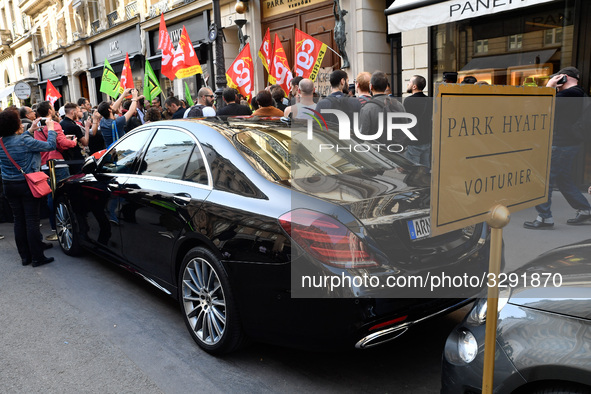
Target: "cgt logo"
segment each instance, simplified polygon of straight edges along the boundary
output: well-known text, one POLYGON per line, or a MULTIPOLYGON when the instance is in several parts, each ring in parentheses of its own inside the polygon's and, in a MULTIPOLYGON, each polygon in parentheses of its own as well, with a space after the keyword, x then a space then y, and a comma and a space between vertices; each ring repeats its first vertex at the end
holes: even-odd
POLYGON ((378 128, 374 133, 370 134, 365 130, 361 130, 359 124, 359 113, 353 113, 353 126, 349 117, 345 112, 335 109, 321 109, 320 112, 312 110, 313 113, 307 121, 307 139, 311 141, 314 137, 313 122, 316 122, 320 126, 320 130, 328 130, 328 126, 322 114, 331 114, 335 115, 338 121, 338 135, 340 141, 351 141, 351 130, 358 140, 365 141, 376 141, 376 143, 370 144, 352 144, 346 145, 320 144, 319 151, 328 150, 343 150, 359 152, 367 152, 373 148, 377 150, 386 149, 391 152, 401 153, 405 147, 397 143, 389 144, 377 143, 385 132, 386 141, 393 141, 394 130, 401 130, 411 141, 417 141, 417 139, 410 130, 417 125, 417 119, 415 115, 408 113, 398 112, 386 113, 386 125, 384 125, 384 116, 378 116, 378 128))

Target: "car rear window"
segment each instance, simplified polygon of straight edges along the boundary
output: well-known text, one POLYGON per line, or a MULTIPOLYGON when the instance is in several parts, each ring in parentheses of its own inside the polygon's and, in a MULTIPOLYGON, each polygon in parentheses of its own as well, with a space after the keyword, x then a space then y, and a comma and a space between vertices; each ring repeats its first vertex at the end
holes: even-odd
POLYGON ((405 168, 412 166, 410 162, 397 153, 389 152, 384 148, 380 149, 352 140, 344 142, 338 140, 338 134, 333 132, 315 133, 310 140, 305 129, 290 129, 278 130, 253 128, 243 130, 233 137, 238 148, 256 170, 269 179, 285 183, 295 179, 309 178, 315 176, 333 176, 357 172, 372 173, 383 173, 391 170, 404 172, 405 168), (338 145, 339 149, 334 148, 338 145))

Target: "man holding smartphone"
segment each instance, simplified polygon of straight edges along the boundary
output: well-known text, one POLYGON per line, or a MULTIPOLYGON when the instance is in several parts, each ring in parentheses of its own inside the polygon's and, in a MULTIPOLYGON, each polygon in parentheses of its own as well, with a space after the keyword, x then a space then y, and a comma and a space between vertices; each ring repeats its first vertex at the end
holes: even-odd
POLYGON ((137 89, 126 89, 115 102, 107 101, 101 102, 92 117, 92 134, 95 136, 97 129, 103 137, 105 144, 105 148, 107 148, 124 135, 124 129, 127 123, 136 110, 139 98, 137 89), (123 99, 131 93, 132 97, 132 102, 128 111, 124 116, 115 117, 121 106, 123 99))
POLYGON ((60 123, 60 124, 65 135, 71 139, 76 138, 79 144, 78 145, 61 152, 65 160, 78 162, 76 163, 69 163, 70 174, 76 174, 80 172, 83 164, 84 158, 82 151, 89 143, 89 129, 92 124, 92 120, 87 120, 85 127, 83 128, 77 123, 79 108, 77 104, 71 103, 66 103, 64 107, 65 111, 65 115, 60 123))
POLYGON ((536 206, 537 218, 533 221, 526 221, 523 226, 528 229, 553 229, 554 225, 551 209, 552 187, 557 186, 571 207, 577 211, 575 218, 566 220, 568 225, 580 225, 591 221, 591 206, 574 182, 572 174, 572 168, 574 160, 581 148, 581 140, 574 131, 574 126, 583 114, 583 107, 585 92, 579 85, 580 71, 574 67, 565 67, 550 78, 546 86, 557 89, 550 174, 549 197, 548 202, 536 206))

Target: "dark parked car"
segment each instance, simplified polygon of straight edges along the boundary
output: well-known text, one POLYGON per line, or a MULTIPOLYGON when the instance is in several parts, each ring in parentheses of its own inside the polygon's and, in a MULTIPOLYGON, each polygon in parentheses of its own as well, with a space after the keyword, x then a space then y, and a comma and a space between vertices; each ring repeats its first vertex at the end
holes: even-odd
MULTIPOLYGON (((576 244, 555 249, 540 256, 513 274, 514 284, 520 283, 509 295, 506 289, 499 299, 499 316, 496 343, 494 385, 494 393, 571 393, 576 394, 591 393, 591 239, 576 244), (527 277, 527 286, 523 285, 527 277)), ((486 298, 476 302, 472 310, 450 335, 446 342, 443 359, 442 393, 468 394, 481 393, 486 313, 486 298)))
POLYGON ((58 187, 55 200, 59 242, 65 254, 74 255, 86 248, 135 273, 179 301, 187 327, 196 342, 207 351, 219 354, 237 349, 245 338, 303 348, 368 347, 395 338, 417 322, 465 305, 474 291, 441 298, 421 288, 401 295, 389 288, 365 286, 345 281, 367 275, 377 279, 429 272, 484 272, 488 264, 488 230, 483 223, 437 237, 429 237, 429 175, 424 167, 417 166, 395 153, 373 151, 362 154, 345 150, 315 154, 319 144, 336 143, 332 133, 316 133, 312 139, 305 138, 306 130, 277 121, 231 119, 227 121, 187 120, 154 122, 134 129, 97 160, 90 158, 85 164, 83 173, 72 177, 58 187), (305 285, 300 279, 306 276, 344 278, 339 287, 305 285))

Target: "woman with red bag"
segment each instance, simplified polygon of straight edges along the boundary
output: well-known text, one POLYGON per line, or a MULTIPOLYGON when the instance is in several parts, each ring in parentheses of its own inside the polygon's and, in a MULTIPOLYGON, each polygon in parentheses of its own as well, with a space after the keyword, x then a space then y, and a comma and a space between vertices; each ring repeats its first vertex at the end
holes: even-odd
MULTIPOLYGON (((52 104, 48 101, 44 101, 39 104, 37 108, 37 114, 48 119, 54 119, 55 122, 54 127, 56 134, 56 149, 46 152, 41 152, 41 165, 45 166, 48 160, 52 159, 56 160, 55 175, 57 184, 71 175, 67 164, 59 163, 65 161, 62 153, 73 147, 77 146, 77 140, 75 136, 68 136, 74 138, 69 138, 65 135, 59 122, 54 118, 56 114, 52 104)), ((58 239, 56 232, 55 215, 52 195, 48 195, 49 221, 53 233, 45 238, 48 241, 57 241, 58 239)), ((46 141, 48 137, 48 128, 47 125, 42 128, 37 129, 34 133, 34 137, 41 141, 46 141)))
POLYGON ((41 199, 33 197, 30 189, 23 175, 11 161, 9 156, 16 162, 25 173, 39 172, 41 159, 40 152, 55 150, 56 146, 56 133, 54 129, 54 123, 50 118, 46 122, 48 129, 48 141, 37 141, 29 132, 25 132, 20 120, 18 112, 10 109, 0 112, 0 137, 4 145, 0 151, 0 162, 3 185, 5 194, 13 211, 15 240, 23 265, 31 264, 35 267, 52 262, 55 258, 44 256, 45 247, 40 237, 39 227, 40 219, 39 215, 41 199))

